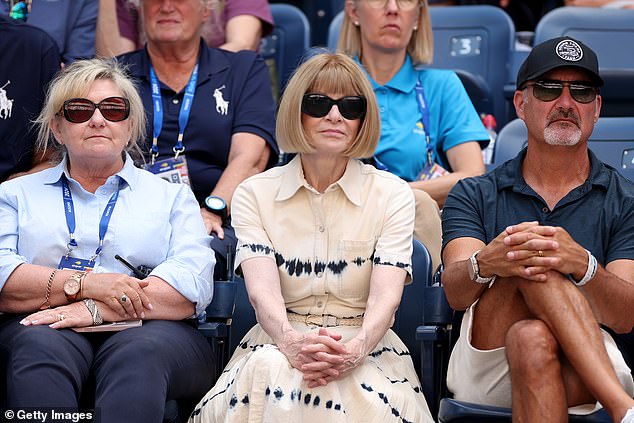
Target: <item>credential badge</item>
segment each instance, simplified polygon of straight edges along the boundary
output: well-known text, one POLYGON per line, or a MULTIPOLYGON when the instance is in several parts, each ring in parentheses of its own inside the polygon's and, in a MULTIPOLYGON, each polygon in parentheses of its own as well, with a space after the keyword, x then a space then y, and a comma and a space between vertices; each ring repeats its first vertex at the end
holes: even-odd
POLYGON ((580 61, 583 57, 583 51, 579 44, 572 40, 563 40, 557 44, 556 49, 556 54, 563 60, 574 62, 580 61))

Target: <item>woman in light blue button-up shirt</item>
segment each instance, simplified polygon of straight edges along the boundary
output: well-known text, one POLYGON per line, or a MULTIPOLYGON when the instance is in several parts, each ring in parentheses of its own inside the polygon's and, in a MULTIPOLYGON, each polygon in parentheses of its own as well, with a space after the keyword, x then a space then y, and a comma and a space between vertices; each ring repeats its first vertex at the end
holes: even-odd
POLYGON ((145 127, 143 105, 134 87, 114 61, 79 61, 65 68, 52 83, 39 119, 39 150, 61 160, 54 167, 0 184, 0 308, 5 318, 0 327, 0 357, 6 356, 7 404, 10 408, 33 407, 42 410, 79 407, 78 398, 94 389, 95 407, 102 421, 161 422, 166 398, 200 397, 212 382, 211 351, 205 339, 193 328, 182 321, 201 313, 211 300, 214 259, 195 197, 187 185, 171 184, 146 171, 136 168, 129 153, 134 154, 145 127), (106 322, 135 321, 128 330, 91 333, 104 328, 106 322), (125 266, 118 256, 135 266, 145 266, 149 276, 125 266), (94 387, 86 382, 94 376, 94 387))

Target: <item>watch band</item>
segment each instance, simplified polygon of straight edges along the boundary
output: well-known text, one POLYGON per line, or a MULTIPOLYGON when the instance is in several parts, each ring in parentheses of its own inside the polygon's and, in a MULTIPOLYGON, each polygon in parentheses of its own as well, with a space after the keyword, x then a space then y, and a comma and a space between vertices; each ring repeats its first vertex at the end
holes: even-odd
POLYGON ((64 293, 66 298, 69 302, 73 302, 77 301, 81 299, 80 295, 82 292, 82 288, 83 280, 86 275, 87 271, 77 271, 69 276, 67 280, 64 283, 64 284, 71 279, 75 280, 79 286, 77 292, 74 294, 68 294, 66 291, 64 286, 64 293))
POLYGON ((583 286, 593 279, 596 274, 598 264, 596 259, 590 251, 586 249, 588 257, 587 269, 585 274, 580 281, 575 280, 572 274, 568 274, 567 277, 574 284, 579 287, 583 286))
POLYGON ((480 272, 479 265, 477 261, 477 256, 481 250, 477 250, 471 255, 469 259, 473 275, 471 278, 472 281, 481 284, 487 284, 491 283, 496 279, 497 275, 494 275, 490 277, 481 277, 480 272))

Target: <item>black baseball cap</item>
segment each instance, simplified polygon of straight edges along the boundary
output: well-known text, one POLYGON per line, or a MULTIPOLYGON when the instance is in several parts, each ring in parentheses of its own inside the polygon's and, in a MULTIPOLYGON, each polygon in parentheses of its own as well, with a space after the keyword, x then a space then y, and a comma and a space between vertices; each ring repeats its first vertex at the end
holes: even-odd
POLYGON ((516 84, 517 89, 520 89, 527 81, 535 79, 551 70, 561 67, 574 67, 582 69, 588 72, 592 77, 597 86, 603 86, 603 81, 599 74, 598 61, 595 52, 582 42, 569 37, 558 37, 544 42, 535 46, 521 66, 518 72, 516 84))

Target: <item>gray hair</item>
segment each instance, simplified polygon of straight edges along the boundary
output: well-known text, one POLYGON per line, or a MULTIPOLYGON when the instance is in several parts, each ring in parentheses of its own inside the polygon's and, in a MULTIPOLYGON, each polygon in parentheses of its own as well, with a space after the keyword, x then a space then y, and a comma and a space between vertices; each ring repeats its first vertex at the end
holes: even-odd
POLYGON ((51 128, 51 120, 61 118, 61 112, 64 101, 86 95, 93 83, 97 80, 111 80, 130 103, 130 114, 128 118, 130 125, 130 138, 124 150, 137 159, 143 156, 139 143, 146 137, 146 119, 144 107, 141 98, 133 81, 129 78, 124 69, 115 59, 91 59, 89 60, 79 60, 66 67, 59 72, 48 87, 44 105, 35 123, 38 127, 38 136, 35 148, 37 154, 45 155, 48 149, 53 149, 52 161, 60 161, 66 151, 65 147, 55 141, 51 128))

